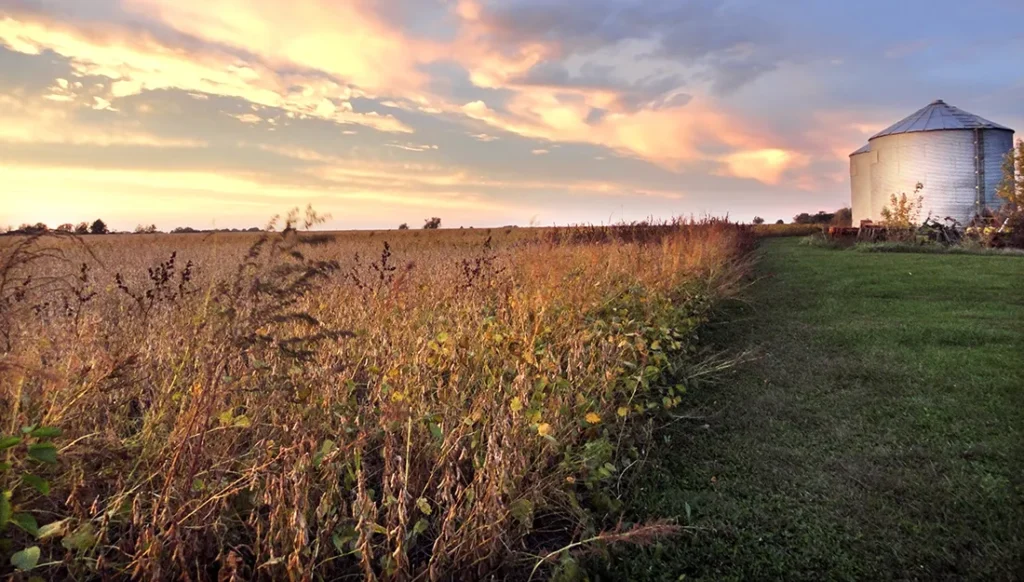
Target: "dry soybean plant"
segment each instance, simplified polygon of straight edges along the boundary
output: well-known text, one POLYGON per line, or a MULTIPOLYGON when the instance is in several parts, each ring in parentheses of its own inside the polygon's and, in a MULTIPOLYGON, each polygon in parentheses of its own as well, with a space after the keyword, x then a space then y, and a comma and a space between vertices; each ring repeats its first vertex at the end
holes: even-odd
POLYGON ((0 485, 7 500, 0 518, 1 568, 58 578, 293 579, 443 580, 521 577, 566 566, 574 550, 592 542, 640 541, 675 530, 673 525, 622 526, 615 486, 624 467, 638 458, 649 418, 680 405, 686 391, 699 388, 709 361, 700 341, 701 329, 722 299, 735 294, 744 275, 750 232, 724 221, 686 222, 613 229, 395 232, 378 234, 305 232, 317 216, 291 213, 278 231, 260 234, 158 235, 136 244, 132 260, 121 260, 124 238, 115 235, 79 242, 41 237, 0 239, 0 321, 5 326, 0 355, 0 436, 20 440, 0 453, 0 485), (18 451, 52 442, 42 461, 18 451))

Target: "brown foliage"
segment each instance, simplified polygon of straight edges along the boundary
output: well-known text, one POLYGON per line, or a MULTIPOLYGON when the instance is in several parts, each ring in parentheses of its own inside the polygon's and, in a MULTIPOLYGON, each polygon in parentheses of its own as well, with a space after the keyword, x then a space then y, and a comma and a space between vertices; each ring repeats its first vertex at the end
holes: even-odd
MULTIPOLYGON (((96 533, 88 547, 68 552, 57 543, 42 544, 48 576, 150 579, 336 579, 349 573, 371 579, 469 579, 532 565, 529 555, 544 555, 595 530, 588 497, 616 475, 606 467, 627 453, 632 426, 652 410, 677 405, 682 392, 668 385, 697 385, 702 358, 696 348, 698 330, 720 298, 735 293, 743 273, 750 231, 724 222, 553 230, 391 232, 387 243, 366 233, 301 234, 293 216, 278 233, 86 237, 79 245, 61 237, 0 238, 5 347, 0 358, 0 434, 34 423, 63 428, 60 465, 46 473, 53 490, 23 503, 42 523, 65 518, 96 533), (543 522, 565 524, 558 539, 524 546, 543 522)), ((610 534, 609 540, 633 538, 656 529, 610 534)))

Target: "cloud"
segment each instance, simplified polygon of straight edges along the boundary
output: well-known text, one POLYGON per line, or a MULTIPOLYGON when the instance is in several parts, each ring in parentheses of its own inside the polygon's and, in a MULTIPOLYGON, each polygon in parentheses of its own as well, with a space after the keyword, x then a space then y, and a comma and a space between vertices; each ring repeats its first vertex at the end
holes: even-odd
POLYGON ((48 105, 47 101, 27 102, 9 95, 0 94, 0 143, 17 144, 61 144, 97 146, 134 146, 158 148, 202 148, 208 144, 201 140, 162 137, 133 127, 111 111, 108 104, 96 103, 93 109, 109 112, 109 118, 97 124, 87 124, 76 120, 74 108, 63 102, 58 105, 48 105))
MULTIPOLYGON (((69 59, 76 75, 109 78, 109 89, 95 104, 115 108, 118 100, 147 91, 170 89, 239 98, 262 107, 278 108, 298 119, 310 118, 365 126, 387 133, 414 133, 412 126, 388 113, 355 110, 352 100, 369 95, 402 98, 387 101, 398 108, 415 107, 439 116, 458 112, 496 128, 530 138, 597 144, 670 166, 682 161, 704 159, 693 140, 706 139, 729 145, 731 137, 714 134, 710 129, 738 132, 741 121, 724 122, 725 111, 693 106, 694 93, 679 90, 686 84, 681 73, 649 68, 638 74, 623 73, 622 67, 586 59, 603 55, 604 44, 650 37, 642 27, 663 19, 684 20, 675 9, 659 16, 636 7, 621 8, 613 2, 600 2, 593 14, 562 22, 542 6, 530 6, 513 14, 464 2, 455 8, 465 24, 453 42, 455 58, 467 68, 470 81, 479 87, 507 90, 502 109, 496 110, 481 99, 460 106, 428 92, 420 65, 452 56, 451 46, 443 49, 438 41, 404 36, 360 1, 345 5, 306 0, 285 3, 275 0, 184 0, 174 3, 155 0, 126 0, 126 7, 194 40, 172 44, 164 38, 111 24, 55 22, 38 13, 15 14, 0 21, 0 42, 27 54, 49 49, 69 59), (594 53, 573 64, 556 60, 584 48, 594 53), (622 12, 623 22, 611 17, 613 9, 622 12)), ((244 123, 258 124, 259 111, 231 114, 244 123)), ((694 44, 672 49, 683 54, 698 52, 694 44)), ((630 49, 635 56, 653 47, 639 44, 630 49)), ((706 10, 691 17, 706 17, 706 10)))
POLYGON ((342 124, 366 125, 380 131, 410 133, 412 129, 390 115, 373 112, 354 112, 349 102, 355 93, 354 89, 315 71, 299 72, 275 69, 258 60, 244 59, 218 45, 206 45, 196 48, 166 44, 152 36, 114 25, 81 24, 77 26, 48 19, 45 15, 25 12, 0 17, 0 43, 17 52, 36 55, 47 49, 67 58, 76 76, 106 77, 110 79, 109 93, 104 99, 115 99, 159 89, 179 89, 198 93, 242 98, 254 104, 280 108, 298 116, 319 118, 342 124))
POLYGON ((779 184, 786 172, 795 168, 799 169, 807 166, 810 158, 801 154, 777 148, 766 148, 757 150, 743 151, 725 155, 722 160, 729 176, 753 179, 771 184, 779 184))
POLYGON ((557 65, 546 64, 549 59, 562 60, 569 56, 604 55, 597 63, 614 62, 618 69, 628 70, 650 66, 652 62, 675 71, 662 77, 660 82, 679 81, 680 71, 707 82, 716 92, 730 92, 774 68, 787 59, 799 57, 800 53, 783 41, 786 37, 779 27, 750 7, 719 0, 625 2, 621 0, 595 0, 588 2, 585 10, 570 2, 538 2, 531 0, 513 0, 492 4, 462 3, 474 8, 460 11, 474 16, 465 20, 473 32, 466 35, 488 48, 465 54, 480 79, 523 76, 533 67, 542 67, 531 74, 550 82, 571 83, 571 78, 557 65), (633 58, 624 62, 607 56, 637 51, 648 63, 633 58))
POLYGON ((586 95, 590 93, 607 93, 615 96, 605 106, 618 111, 633 111, 643 108, 660 108, 686 104, 691 96, 679 90, 686 84, 679 74, 650 75, 631 81, 619 78, 614 66, 588 62, 583 63, 576 74, 571 74, 566 65, 560 62, 543 61, 521 74, 508 79, 509 85, 539 87, 548 90, 586 95))
POLYGON ((1007 125, 1019 119, 1020 75, 1007 74, 1023 42, 1012 26, 1021 10, 1002 2, 985 20, 967 4, 944 6, 941 17, 920 0, 901 8, 921 16, 921 26, 901 43, 899 20, 877 20, 878 6, 807 2, 780 5, 718 0, 446 0, 16 0, 0 7, 0 150, 7 165, 53 165, 70 190, 104 201, 102 183, 128 200, 132 179, 140 192, 162 201, 176 191, 224 201, 224 208, 254 208, 291 198, 352 206, 354 216, 371 217, 375 194, 391 209, 426 208, 433 198, 446 209, 445 220, 541 215, 606 219, 611 204, 622 215, 755 207, 766 217, 774 205, 826 207, 847 198, 847 155, 872 133, 938 97, 1007 125), (685 197, 686 209, 670 204, 685 197))
POLYGON ((383 146, 415 152, 421 152, 433 150, 437 150, 439 146, 430 144, 424 145, 409 143, 388 143, 383 146))
POLYGON ((298 68, 325 73, 368 94, 409 93, 425 81, 414 65, 441 50, 440 46, 403 35, 380 19, 369 2, 327 2, 315 0, 178 0, 171 2, 160 0, 125 0, 127 9, 137 14, 156 19, 177 31, 216 45, 234 48, 257 56, 271 68, 298 68))

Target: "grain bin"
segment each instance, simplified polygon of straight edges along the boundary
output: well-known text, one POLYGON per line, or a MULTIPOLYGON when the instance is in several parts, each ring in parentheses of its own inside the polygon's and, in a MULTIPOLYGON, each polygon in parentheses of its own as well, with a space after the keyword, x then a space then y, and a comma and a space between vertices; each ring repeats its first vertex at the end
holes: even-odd
POLYGON ((871 214, 871 165, 870 146, 866 145, 850 155, 850 164, 852 199, 851 208, 854 227, 860 224, 860 220, 869 218, 871 214))
POLYGON ((1001 165, 1005 155, 1013 148, 1013 130, 937 100, 906 118, 871 137, 868 144, 850 155, 852 211, 855 226, 863 220, 880 221, 891 194, 912 194, 917 183, 923 184, 922 219, 929 214, 940 219, 950 216, 965 223, 981 211, 997 209, 1002 202, 994 193, 1001 178, 1001 165))

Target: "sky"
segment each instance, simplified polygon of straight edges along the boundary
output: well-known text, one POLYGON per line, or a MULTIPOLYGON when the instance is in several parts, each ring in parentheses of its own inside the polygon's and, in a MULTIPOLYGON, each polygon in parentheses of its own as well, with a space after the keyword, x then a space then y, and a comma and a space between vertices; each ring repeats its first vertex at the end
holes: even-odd
POLYGON ((777 219, 850 205, 848 155, 876 132, 938 99, 1024 133, 1024 3, 1019 0, 900 0, 845 2, 826 0, 13 0, 0 0, 0 225, 76 223, 101 217, 115 230, 153 223, 159 227, 238 228, 263 225, 271 216, 308 203, 330 216, 329 229, 416 227, 436 215, 446 227, 618 222, 685 215, 777 219))

